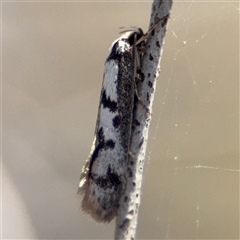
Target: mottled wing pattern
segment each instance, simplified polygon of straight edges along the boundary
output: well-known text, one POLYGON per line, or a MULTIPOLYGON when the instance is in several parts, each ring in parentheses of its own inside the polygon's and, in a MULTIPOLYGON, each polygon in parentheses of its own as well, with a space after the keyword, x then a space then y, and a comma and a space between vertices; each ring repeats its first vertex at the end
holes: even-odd
POLYGON ((99 222, 110 222, 116 215, 119 203, 119 200, 125 189, 126 183, 126 174, 128 159, 129 146, 131 134, 135 87, 134 72, 134 62, 132 47, 134 42, 133 38, 136 31, 125 34, 115 41, 110 48, 110 53, 106 61, 101 94, 94 140, 90 155, 86 162, 81 175, 78 192, 83 195, 82 206, 83 211, 91 215, 93 219, 99 222))

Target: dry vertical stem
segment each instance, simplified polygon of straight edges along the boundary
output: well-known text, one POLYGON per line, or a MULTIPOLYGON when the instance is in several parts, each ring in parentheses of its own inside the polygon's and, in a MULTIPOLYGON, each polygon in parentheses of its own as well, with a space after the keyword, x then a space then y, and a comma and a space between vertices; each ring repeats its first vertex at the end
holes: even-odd
POLYGON ((169 14, 172 4, 172 0, 155 0, 153 3, 149 30, 162 18, 161 22, 148 34, 142 66, 143 82, 138 84, 138 91, 140 99, 149 110, 150 112, 150 117, 145 108, 142 104, 138 103, 134 112, 132 136, 130 150, 134 157, 135 158, 130 157, 127 173, 127 185, 126 190, 122 197, 121 197, 119 209, 116 221, 115 239, 134 239, 136 233, 138 213, 140 202, 141 188, 146 151, 149 128, 155 89, 156 89, 156 81, 159 75, 160 63, 162 52, 163 40, 166 32, 166 28, 169 14))

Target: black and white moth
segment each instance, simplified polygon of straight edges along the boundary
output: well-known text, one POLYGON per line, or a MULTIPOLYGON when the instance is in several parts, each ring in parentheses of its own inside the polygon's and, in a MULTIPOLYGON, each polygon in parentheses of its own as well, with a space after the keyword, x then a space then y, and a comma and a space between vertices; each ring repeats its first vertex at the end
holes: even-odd
POLYGON ((126 175, 129 156, 129 146, 131 134, 133 113, 135 91, 136 82, 135 84, 137 55, 141 55, 140 47, 136 46, 135 42, 145 35, 140 28, 135 28, 130 31, 128 29, 121 37, 114 41, 110 49, 110 53, 106 61, 101 93, 94 139, 91 151, 85 165, 82 170, 78 191, 79 194, 83 195, 83 199, 81 205, 82 209, 85 213, 90 214, 92 218, 99 222, 110 222, 116 216, 121 196, 125 190, 126 182, 126 175))

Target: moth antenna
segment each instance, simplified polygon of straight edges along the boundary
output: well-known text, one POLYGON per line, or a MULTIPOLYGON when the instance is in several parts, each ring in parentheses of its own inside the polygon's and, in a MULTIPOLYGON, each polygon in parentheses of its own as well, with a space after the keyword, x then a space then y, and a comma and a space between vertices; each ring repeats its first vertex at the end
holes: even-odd
POLYGON ((169 14, 165 16, 158 20, 158 22, 153 25, 141 38, 137 40, 136 45, 137 45, 143 41, 145 41, 149 34, 159 25, 162 21, 163 20, 169 17, 169 14))

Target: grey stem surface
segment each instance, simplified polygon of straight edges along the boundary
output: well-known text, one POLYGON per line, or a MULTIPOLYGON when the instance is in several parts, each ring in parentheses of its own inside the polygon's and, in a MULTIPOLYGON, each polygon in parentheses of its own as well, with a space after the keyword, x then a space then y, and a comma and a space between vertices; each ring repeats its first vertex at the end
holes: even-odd
POLYGON ((142 72, 144 81, 137 86, 139 96, 143 104, 138 101, 135 111, 134 111, 132 136, 130 150, 132 156, 129 157, 129 164, 127 174, 127 183, 126 190, 120 201, 119 211, 116 220, 115 239, 134 239, 136 234, 139 206, 140 204, 141 188, 143 176, 143 169, 145 160, 148 136, 154 96, 156 85, 156 81, 160 72, 160 62, 162 54, 163 41, 165 36, 168 18, 172 4, 172 0, 154 0, 152 8, 150 23, 149 29, 161 19, 160 23, 156 27, 148 36, 143 61, 142 72), (163 19, 162 18, 168 16, 163 19))

